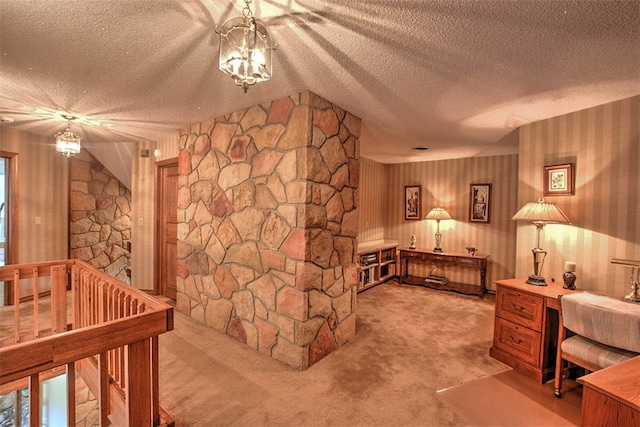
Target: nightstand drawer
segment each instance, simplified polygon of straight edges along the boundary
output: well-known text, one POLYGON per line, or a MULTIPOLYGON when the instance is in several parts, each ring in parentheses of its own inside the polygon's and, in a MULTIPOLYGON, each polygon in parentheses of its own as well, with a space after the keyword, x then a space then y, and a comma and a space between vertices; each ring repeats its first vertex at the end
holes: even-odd
POLYGON ((535 366, 539 365, 541 342, 541 334, 525 327, 497 317, 495 325, 494 338, 494 347, 535 366))
POLYGON ((499 286, 496 301, 496 316, 527 327, 539 332, 542 330, 544 301, 542 297, 499 286))

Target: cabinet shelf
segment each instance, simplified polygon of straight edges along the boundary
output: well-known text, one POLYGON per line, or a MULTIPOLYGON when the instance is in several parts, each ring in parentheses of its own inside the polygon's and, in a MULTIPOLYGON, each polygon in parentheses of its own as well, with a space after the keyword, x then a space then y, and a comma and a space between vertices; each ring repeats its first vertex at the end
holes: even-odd
POLYGON ((398 242, 387 240, 379 240, 375 241, 362 243, 358 245, 357 257, 359 273, 359 279, 358 292, 362 291, 392 278, 396 276, 398 257, 398 242))
POLYGON ((380 266, 382 264, 376 263, 372 263, 374 264, 359 265, 359 268, 362 270, 366 269, 380 266))

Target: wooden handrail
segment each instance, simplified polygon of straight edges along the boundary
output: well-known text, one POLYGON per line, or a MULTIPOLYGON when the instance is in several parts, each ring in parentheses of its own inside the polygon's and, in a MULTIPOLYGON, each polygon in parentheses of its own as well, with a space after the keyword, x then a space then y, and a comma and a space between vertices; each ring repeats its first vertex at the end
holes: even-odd
POLYGON ((11 264, 0 267, 0 281, 12 281, 14 278, 14 271, 18 271, 20 278, 25 279, 34 277, 34 272, 36 268, 39 275, 42 276, 49 276, 51 267, 58 265, 66 265, 70 272, 71 266, 78 263, 81 263, 93 268, 87 264, 79 260, 61 260, 59 261, 52 261, 39 263, 17 264, 11 264))
MULTIPOLYGON (((94 358, 97 381, 86 381, 100 401, 101 426, 107 424, 107 414, 111 420, 118 420, 118 424, 135 425, 156 425, 160 424, 157 388, 158 376, 157 336, 173 329, 173 308, 79 260, 67 260, 54 262, 0 266, 0 279, 12 284, 15 304, 14 311, 14 344, 0 347, 0 386, 29 377, 29 384, 38 385, 41 373, 65 365, 69 376, 75 372, 77 362, 94 358), (33 279, 33 333, 27 336, 20 334, 20 286, 23 279, 33 279), (49 300, 51 315, 48 333, 42 333, 41 305, 46 300, 38 296, 43 277, 50 277, 49 300), (68 321, 67 298, 69 286, 71 291, 71 322, 68 321)), ((68 397, 70 420, 75 418, 74 390, 70 388, 68 397)), ((30 425, 39 425, 39 412, 35 411, 30 425)), ((78 370, 82 376, 91 364, 81 363, 78 370)), ((37 402, 30 402, 39 405, 39 393, 30 393, 37 402)))
POLYGON ((22 343, 0 349, 0 385, 10 382, 29 375, 102 353, 112 349, 132 344, 150 337, 169 331, 167 315, 163 312, 152 312, 147 314, 137 315, 129 318, 112 321, 99 325, 91 326, 43 338, 22 343))

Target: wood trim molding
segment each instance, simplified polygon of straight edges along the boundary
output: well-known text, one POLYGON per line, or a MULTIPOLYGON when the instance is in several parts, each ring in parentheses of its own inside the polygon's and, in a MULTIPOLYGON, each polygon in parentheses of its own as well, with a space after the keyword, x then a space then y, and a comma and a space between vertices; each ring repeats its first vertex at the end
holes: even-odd
MULTIPOLYGON (((5 253, 5 260, 8 260, 10 264, 15 264, 19 263, 19 195, 19 184, 18 171, 19 157, 18 153, 9 152, 0 150, 0 157, 9 159, 9 171, 10 179, 9 183, 11 191, 7 194, 10 212, 10 217, 7 218, 9 223, 7 239, 10 239, 9 251, 5 253)), ((13 297, 12 287, 5 284, 5 305, 11 304, 13 297)))
POLYGON ((153 251, 154 255, 154 277, 153 279, 154 287, 153 291, 154 295, 159 295, 162 291, 162 287, 160 281, 162 276, 161 267, 161 258, 162 226, 161 222, 162 216, 161 189, 163 186, 162 169, 168 167, 178 165, 178 157, 175 157, 155 162, 155 169, 154 214, 155 215, 154 222, 154 247, 153 251))

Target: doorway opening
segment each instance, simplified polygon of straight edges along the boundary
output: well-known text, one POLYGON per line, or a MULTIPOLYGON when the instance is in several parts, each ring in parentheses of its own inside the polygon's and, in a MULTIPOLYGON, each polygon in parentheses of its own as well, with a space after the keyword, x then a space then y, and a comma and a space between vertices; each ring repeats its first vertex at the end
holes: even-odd
MULTIPOLYGON (((18 167, 18 154, 0 151, 0 266, 18 263, 18 179, 17 175, 18 167)), ((0 282, 0 306, 11 304, 13 298, 11 286, 4 282, 0 282)))
POLYGON ((176 301, 177 291, 177 227, 178 223, 177 210, 178 181, 179 177, 178 168, 178 159, 174 158, 156 163, 156 222, 155 233, 156 237, 155 264, 155 279, 154 292, 176 301))

